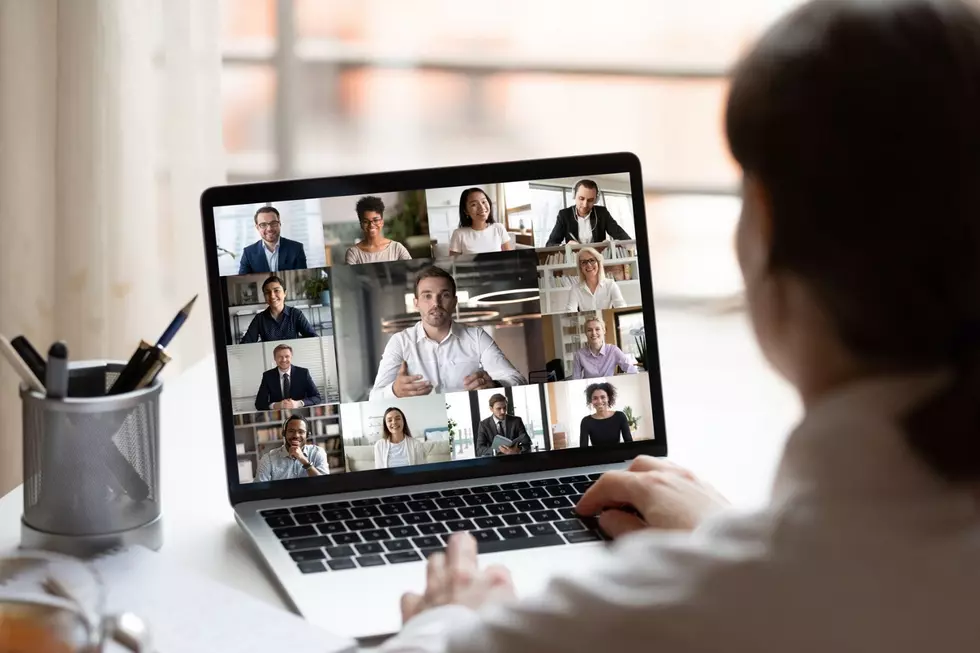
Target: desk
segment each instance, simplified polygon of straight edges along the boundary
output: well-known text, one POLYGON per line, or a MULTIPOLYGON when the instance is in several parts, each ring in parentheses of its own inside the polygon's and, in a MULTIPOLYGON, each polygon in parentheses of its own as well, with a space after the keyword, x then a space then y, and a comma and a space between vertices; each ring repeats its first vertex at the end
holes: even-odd
MULTIPOLYGON (((786 433, 801 413, 795 394, 764 365, 743 315, 708 317, 689 311, 660 309, 658 316, 670 457, 710 481, 738 507, 763 506, 786 433)), ((285 605, 236 526, 227 499, 213 358, 198 363, 176 378, 166 378, 162 400, 161 476, 165 542, 161 553, 175 563, 249 593, 277 607, 285 605)), ((19 544, 19 521, 22 510, 22 489, 18 487, 0 500, 0 555, 11 550, 19 544)))

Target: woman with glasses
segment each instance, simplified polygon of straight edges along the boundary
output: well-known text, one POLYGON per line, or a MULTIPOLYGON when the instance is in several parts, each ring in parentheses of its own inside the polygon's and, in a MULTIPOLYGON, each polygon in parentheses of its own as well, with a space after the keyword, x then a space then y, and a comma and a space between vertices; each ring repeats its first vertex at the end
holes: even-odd
POLYGON ((572 286, 565 307, 565 312, 573 312, 587 310, 597 310, 626 307, 626 303, 619 288, 614 280, 605 278, 602 254, 592 247, 586 247, 578 250, 577 261, 579 283, 572 286))
POLYGON ((282 430, 283 445, 264 454, 258 464, 255 482, 264 482, 327 475, 329 471, 325 454, 319 447, 307 441, 309 425, 305 417, 295 414, 285 420, 282 430))
POLYGON ((401 243, 385 238, 383 234, 385 205, 380 198, 373 196, 365 196, 358 200, 355 208, 362 232, 361 241, 346 250, 345 262, 350 265, 357 264, 388 261, 407 260, 412 258, 408 251, 401 243))
POLYGON ((451 255, 484 253, 489 252, 509 251, 514 249, 512 239, 503 224, 494 220, 491 199, 482 189, 475 187, 464 190, 460 198, 459 211, 460 225, 451 235, 449 249, 451 255))

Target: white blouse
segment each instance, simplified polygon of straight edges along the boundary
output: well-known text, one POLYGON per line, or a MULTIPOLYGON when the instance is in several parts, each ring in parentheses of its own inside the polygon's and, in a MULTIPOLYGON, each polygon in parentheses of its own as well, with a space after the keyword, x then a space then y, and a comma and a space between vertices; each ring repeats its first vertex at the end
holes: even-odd
POLYGON ((605 277, 599 281, 594 295, 583 281, 570 288, 569 296, 565 306, 565 312, 571 312, 587 310, 618 308, 625 307, 626 303, 618 286, 614 280, 605 277))
POLYGON ((448 249, 452 252, 458 252, 466 254, 475 253, 497 252, 501 251, 504 244, 511 242, 511 238, 503 224, 497 222, 487 225, 486 229, 478 231, 468 227, 460 227, 453 231, 448 249))
POLYGON ((761 653, 807 653, 885 651, 892 653, 980 651, 980 491, 977 486, 950 486, 929 470, 903 441, 901 414, 941 385, 940 376, 858 382, 818 402, 788 440, 767 509, 754 513, 729 512, 707 521, 691 534, 644 531, 621 538, 607 551, 597 550, 595 564, 565 572, 540 595, 508 604, 492 604, 477 612, 455 604, 421 613, 379 649, 384 653, 424 652, 593 653, 597 651, 647 652, 751 651, 761 653))

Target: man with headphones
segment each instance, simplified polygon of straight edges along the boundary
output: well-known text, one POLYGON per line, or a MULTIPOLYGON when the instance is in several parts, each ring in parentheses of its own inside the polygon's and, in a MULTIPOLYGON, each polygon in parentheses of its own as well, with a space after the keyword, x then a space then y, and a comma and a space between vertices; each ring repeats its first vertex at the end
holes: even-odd
POLYGON ((255 482, 263 482, 327 475, 329 471, 325 454, 317 445, 306 442, 310 427, 305 417, 295 414, 290 416, 284 421, 281 431, 283 445, 264 454, 258 464, 255 482))
POLYGON ((610 237, 617 240, 627 240, 631 238, 612 216, 605 206, 595 205, 599 192, 598 183, 589 179, 581 179, 574 186, 575 205, 560 210, 557 215, 556 223, 547 241, 546 246, 554 246, 569 242, 584 244, 603 242, 610 237))

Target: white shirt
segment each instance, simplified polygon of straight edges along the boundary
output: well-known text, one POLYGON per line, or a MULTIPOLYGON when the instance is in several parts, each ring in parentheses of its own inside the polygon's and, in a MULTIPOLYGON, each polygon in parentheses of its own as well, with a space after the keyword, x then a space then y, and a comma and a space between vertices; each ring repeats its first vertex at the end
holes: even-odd
POLYGON ((501 251, 503 245, 511 241, 510 235, 501 223, 497 222, 487 225, 486 229, 479 231, 475 230, 470 227, 460 227, 453 231, 448 249, 453 252, 468 253, 476 253, 497 252, 501 251))
POLYGON ((622 538, 606 551, 597 550, 594 562, 555 578, 543 594, 508 605, 490 605, 478 612, 459 606, 445 606, 423 613, 379 649, 382 653, 506 651, 510 653, 543 653, 752 651, 758 653, 973 652, 980 644, 980 492, 977 487, 949 486, 923 464, 904 442, 900 424, 902 413, 938 387, 936 376, 860 382, 814 405, 787 442, 768 508, 754 513, 729 512, 706 521, 693 534, 644 531, 622 538))
MULTIPOLYGON (((426 463, 426 452, 424 443, 413 437, 405 437, 400 444, 404 455, 404 459, 399 455, 395 457, 400 465, 412 465, 426 463)), ((396 446, 389 440, 382 438, 375 443, 374 448, 375 469, 398 466, 392 462, 391 449, 396 446)))
POLYGON ((271 251, 264 240, 262 241, 263 251, 267 260, 268 265, 271 272, 278 272, 278 263, 280 239, 277 239, 274 247, 271 251))
POLYGON ((592 242, 592 211, 584 217, 578 216, 577 209, 573 209, 577 221, 578 231, 578 242, 582 244, 588 244, 592 242))
POLYGON ((586 283, 581 282, 571 287, 564 311, 571 312, 586 310, 617 308, 625 307, 626 303, 618 286, 613 279, 604 278, 599 282, 593 295, 586 283))
POLYGON ((410 465, 409 461, 406 440, 403 440, 396 444, 391 444, 388 451, 387 462, 387 467, 391 468, 410 465))
POLYGON ((505 386, 524 385, 526 380, 507 359, 488 333, 479 327, 469 327, 453 322, 449 333, 440 343, 426 337, 422 321, 391 337, 384 350, 370 399, 395 398, 392 386, 402 362, 407 362, 409 375, 421 375, 433 385, 433 393, 465 391, 463 378, 483 369, 494 380, 505 386))

